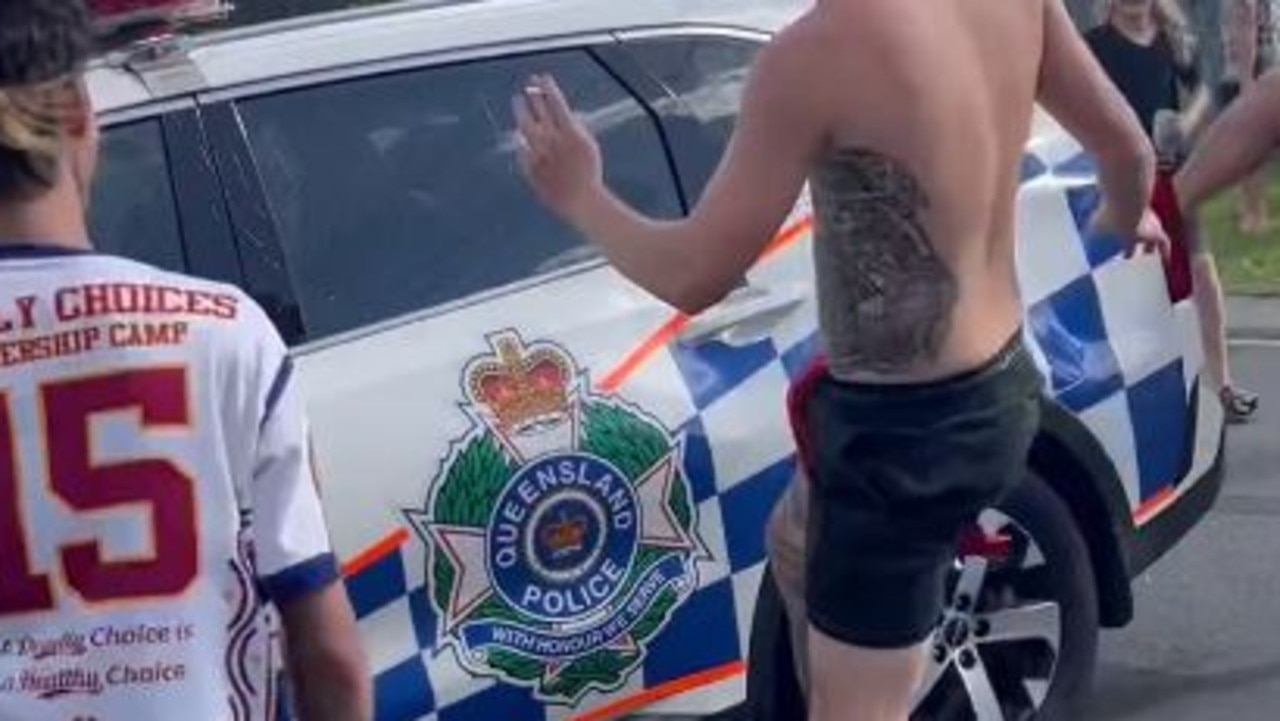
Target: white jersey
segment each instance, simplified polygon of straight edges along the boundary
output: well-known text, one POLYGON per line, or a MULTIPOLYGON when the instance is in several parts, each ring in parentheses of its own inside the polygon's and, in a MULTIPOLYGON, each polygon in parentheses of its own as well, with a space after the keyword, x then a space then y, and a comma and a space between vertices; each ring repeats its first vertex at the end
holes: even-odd
POLYGON ((0 721, 258 721, 274 717, 279 660, 273 604, 327 586, 338 577, 311 471, 304 418, 291 378, 287 350, 260 307, 234 288, 164 272, 122 258, 44 248, 0 246, 0 721))

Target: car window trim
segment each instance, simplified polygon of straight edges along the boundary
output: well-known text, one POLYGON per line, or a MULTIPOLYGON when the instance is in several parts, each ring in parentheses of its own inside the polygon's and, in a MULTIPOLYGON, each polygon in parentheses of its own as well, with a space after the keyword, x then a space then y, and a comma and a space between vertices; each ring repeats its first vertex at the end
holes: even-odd
POLYGON ((691 36, 735 38, 758 41, 770 39, 769 33, 751 28, 710 23, 676 23, 617 30, 603 30, 552 35, 515 42, 507 41, 481 44, 443 51, 426 51, 385 59, 324 68, 273 78, 226 86, 197 92, 194 97, 200 104, 211 104, 242 99, 316 84, 404 70, 539 52, 588 47, 650 37, 670 37, 691 36))
POLYGON ((665 100, 675 101, 681 108, 681 112, 676 114, 697 125, 704 125, 703 121, 691 113, 683 98, 677 96, 634 52, 634 48, 648 41, 715 41, 744 43, 754 46, 758 52, 768 40, 768 35, 760 33, 747 33, 719 28, 712 31, 692 32, 683 26, 672 32, 659 32, 651 29, 616 33, 616 42, 592 49, 602 64, 607 67, 642 100, 659 127, 688 212, 695 203, 684 164, 676 158, 681 146, 685 142, 700 144, 700 138, 690 136, 671 124, 673 115, 659 111, 656 105, 665 100))
POLYGON ((589 55, 604 71, 640 105, 655 131, 662 149, 665 167, 672 178, 682 216, 687 217, 693 210, 688 190, 677 160, 668 127, 654 103, 655 87, 645 87, 655 83, 653 76, 646 70, 614 40, 604 45, 598 44, 585 48, 589 55), (626 58, 619 58, 618 54, 623 54, 626 58))
POLYGON ((202 104, 237 103, 253 98, 290 90, 400 72, 429 69, 435 67, 561 50, 581 50, 600 43, 613 43, 617 40, 608 31, 582 34, 558 36, 515 43, 508 42, 482 45, 455 50, 426 52, 373 61, 326 68, 201 92, 196 95, 197 102, 202 104))
POLYGON ((100 133, 110 133, 113 129, 141 123, 155 123, 165 155, 166 179, 172 193, 176 218, 180 234, 178 240, 185 273, 237 285, 243 282, 243 268, 233 245, 224 248, 220 243, 212 254, 221 258, 214 263, 192 262, 192 258, 209 252, 214 246, 208 242, 211 233, 219 233, 193 221, 191 213, 193 191, 218 200, 216 213, 221 227, 229 231, 230 215, 221 178, 216 172, 191 154, 204 155, 211 151, 199 105, 194 97, 182 96, 104 111, 96 116, 100 133), (197 146, 174 142, 175 124, 185 114, 201 138, 197 146), (210 276, 209 271, 219 266, 231 272, 210 276), (192 174, 191 168, 206 168, 208 172, 192 174), (195 162, 174 162, 179 155, 195 162), (201 245, 202 252, 193 255, 192 249, 201 245), (193 232, 192 227, 202 228, 193 232))
POLYGON ((198 102, 193 96, 182 97, 111 109, 97 113, 97 120, 100 130, 107 131, 118 125, 124 125, 151 119, 159 120, 171 113, 198 108, 198 102))
POLYGON ((263 307, 287 343, 292 346, 297 344, 294 333, 306 334, 295 287, 286 268, 283 245, 279 236, 278 221, 268 200, 257 158, 247 137, 238 105, 232 102, 221 102, 202 106, 205 136, 211 160, 218 176, 232 236, 232 244, 240 267, 244 291, 263 307), (277 318, 267 292, 278 289, 283 295, 276 300, 278 306, 298 309, 297 328, 280 325, 284 318, 277 318), (253 243, 271 253, 268 261, 247 261, 244 249, 247 243, 253 243))
POLYGON ((728 26, 697 24, 681 24, 675 25, 619 30, 612 32, 614 39, 624 44, 631 41, 645 40, 658 38, 665 39, 696 38, 722 38, 766 42, 773 36, 765 31, 728 26))
MULTIPOLYGON (((683 162, 676 157, 685 143, 702 145, 704 139, 699 135, 692 135, 671 124, 671 115, 659 111, 656 106, 659 101, 666 99, 674 100, 687 112, 683 99, 679 97, 634 54, 632 46, 648 40, 728 41, 749 43, 761 47, 771 38, 768 33, 715 26, 684 25, 676 27, 652 28, 615 32, 615 42, 592 47, 592 51, 600 63, 609 69, 643 104, 658 128, 686 213, 692 212, 695 203, 689 177, 683 162)), ((751 285, 749 272, 742 274, 737 283, 738 289, 751 285)), ((701 121, 691 115, 685 119, 702 126, 701 121)))
POLYGON ((243 286, 244 270, 235 242, 227 200, 221 177, 211 160, 212 152, 203 115, 199 107, 193 103, 186 107, 165 113, 160 120, 171 184, 174 193, 187 272, 216 281, 243 286))

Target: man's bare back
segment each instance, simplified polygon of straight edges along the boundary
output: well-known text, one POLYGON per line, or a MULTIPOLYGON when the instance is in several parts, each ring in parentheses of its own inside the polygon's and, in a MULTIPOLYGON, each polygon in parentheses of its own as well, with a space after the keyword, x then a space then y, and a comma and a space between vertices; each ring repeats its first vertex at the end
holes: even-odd
POLYGON ((1010 62, 1009 57, 1036 57, 1043 42, 1043 3, 1002 0, 954 0, 925 3, 867 0, 857 5, 821 5, 780 35, 768 52, 801 56, 803 65, 822 68, 831 78, 844 78, 856 92, 838 93, 835 86, 813 106, 827 137, 809 181, 816 213, 815 262, 826 351, 833 374, 846 379, 930 380, 976 367, 996 353, 1021 324, 1013 260, 1013 208, 1020 163, 1039 85, 1038 65, 1010 62))

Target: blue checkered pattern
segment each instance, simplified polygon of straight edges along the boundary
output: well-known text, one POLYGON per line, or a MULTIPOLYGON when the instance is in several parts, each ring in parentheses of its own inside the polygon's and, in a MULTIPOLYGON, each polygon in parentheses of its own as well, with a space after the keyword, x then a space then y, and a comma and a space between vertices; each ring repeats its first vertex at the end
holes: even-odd
MULTIPOLYGON (((1133 508, 1179 480, 1182 445, 1168 439, 1184 437, 1188 421, 1187 397, 1201 364, 1190 305, 1169 303, 1158 259, 1124 259, 1116 239, 1091 236, 1084 228, 1098 195, 1084 180, 1092 167, 1078 149, 1056 147, 1029 154, 1023 164, 1024 189, 1019 246, 1019 274, 1028 316, 1026 336, 1052 394, 1095 432, 1116 465, 1133 508)), ((794 450, 780 420, 787 388, 819 350, 810 307, 769 339, 743 347, 674 344, 646 370, 650 387, 665 384, 685 389, 687 417, 673 424, 684 437, 686 469, 699 515, 700 532, 711 558, 700 565, 700 589, 675 612, 668 627, 649 646, 642 665, 616 693, 587 697, 583 710, 700 671, 746 658, 752 608, 764 560, 763 530, 768 513, 794 472, 794 450)), ((437 639, 437 618, 426 595, 422 545, 411 543, 348 581, 348 590, 374 654, 378 721, 561 721, 574 715, 569 709, 543 706, 527 690, 468 675, 437 639)), ((807 254, 795 253, 788 263, 808 263, 807 254)), ((794 267, 776 273, 794 278, 794 267)))
POLYGON ((1107 450, 1125 486, 1132 511, 1182 479, 1186 434, 1189 428, 1191 389, 1198 380, 1203 357, 1194 330, 1199 325, 1192 302, 1173 303, 1169 297, 1162 264, 1154 255, 1125 258, 1118 238, 1091 232, 1087 225, 1101 198, 1092 180, 1094 162, 1077 147, 1061 145, 1045 149, 1044 156, 1023 165, 1039 172, 1025 173, 1019 234, 1019 275, 1027 311, 1027 331, 1053 396, 1088 425, 1107 450))

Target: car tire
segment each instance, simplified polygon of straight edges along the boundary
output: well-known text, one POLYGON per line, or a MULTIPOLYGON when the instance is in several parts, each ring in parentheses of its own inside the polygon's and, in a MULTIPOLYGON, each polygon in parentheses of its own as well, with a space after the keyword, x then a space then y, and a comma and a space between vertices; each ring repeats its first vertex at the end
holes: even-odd
MULTIPOLYGON (((948 593, 948 620, 955 618, 959 589, 967 570, 980 563, 989 575, 971 617, 978 620, 1005 618, 1001 613, 1035 612, 1038 619, 1050 606, 1056 606, 1056 635, 1047 630, 1023 640, 1011 635, 1005 640, 975 641, 968 648, 980 649, 981 669, 990 669, 990 680, 1000 704, 1002 721, 1067 721, 1078 719, 1090 692, 1096 666, 1099 630, 1097 589, 1087 546, 1069 508, 1042 477, 1029 470, 1027 480, 993 510, 983 515, 982 527, 1010 540, 1003 558, 986 558, 979 555, 958 558, 948 593)), ((753 721, 803 721, 806 706, 794 668, 785 610, 771 573, 765 571, 753 620, 745 709, 753 721)), ((973 721, 978 718, 965 680, 959 671, 963 644, 947 650, 947 662, 938 663, 935 656, 948 629, 945 620, 930 643, 930 665, 937 681, 922 696, 911 721, 973 721)), ((1008 633, 1004 624, 996 635, 1008 633)))
POLYGON ((1047 696, 1036 717, 1045 721, 1072 721, 1079 718, 1092 690, 1097 663, 1100 628, 1098 586, 1088 546, 1079 526, 1066 503, 1041 477, 1030 471, 1026 482, 1002 505, 1014 519, 1022 523, 1039 543, 1044 554, 1049 576, 1048 594, 1062 606, 1062 631, 1059 658, 1047 696))

